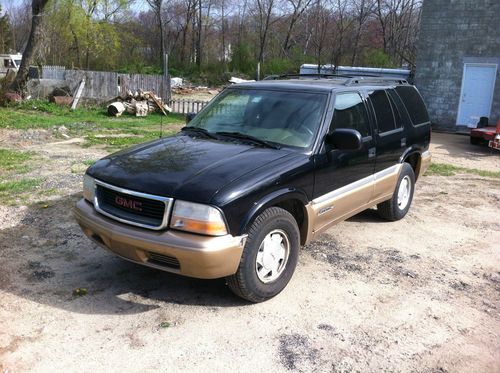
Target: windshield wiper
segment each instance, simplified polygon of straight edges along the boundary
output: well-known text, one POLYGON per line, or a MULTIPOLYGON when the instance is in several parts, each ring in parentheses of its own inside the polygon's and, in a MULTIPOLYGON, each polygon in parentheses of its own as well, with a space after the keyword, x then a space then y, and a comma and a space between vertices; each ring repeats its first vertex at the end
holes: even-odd
POLYGON ((238 132, 227 132, 221 131, 223 132, 216 132, 217 135, 225 136, 239 139, 246 140, 265 146, 269 148, 278 149, 282 148, 279 145, 250 135, 238 132))
POLYGON ((218 139, 217 136, 203 128, 199 127, 190 126, 186 126, 182 128, 181 127, 181 131, 197 133, 205 135, 207 137, 214 139, 218 139))

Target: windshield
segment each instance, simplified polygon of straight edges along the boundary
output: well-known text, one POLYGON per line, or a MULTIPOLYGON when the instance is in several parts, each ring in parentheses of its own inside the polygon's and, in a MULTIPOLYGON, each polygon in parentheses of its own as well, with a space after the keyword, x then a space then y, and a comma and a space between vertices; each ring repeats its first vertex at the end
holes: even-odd
POLYGON ((318 130, 327 98, 327 94, 251 89, 228 89, 220 95, 204 110, 194 117, 189 126, 202 128, 212 133, 225 132, 237 133, 251 136, 266 141, 282 145, 303 148, 308 148, 312 145, 315 135, 318 130))

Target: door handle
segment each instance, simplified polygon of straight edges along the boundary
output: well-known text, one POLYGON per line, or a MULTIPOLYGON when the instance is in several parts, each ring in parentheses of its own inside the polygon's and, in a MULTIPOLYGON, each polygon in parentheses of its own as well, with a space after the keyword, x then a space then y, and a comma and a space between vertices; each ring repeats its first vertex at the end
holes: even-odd
POLYGON ((368 157, 371 158, 375 157, 376 155, 376 148, 374 147, 370 148, 368 150, 368 157))

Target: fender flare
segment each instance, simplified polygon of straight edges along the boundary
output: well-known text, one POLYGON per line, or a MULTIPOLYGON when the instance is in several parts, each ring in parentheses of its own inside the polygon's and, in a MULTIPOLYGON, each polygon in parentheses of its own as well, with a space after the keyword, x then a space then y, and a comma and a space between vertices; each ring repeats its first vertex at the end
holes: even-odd
MULTIPOLYGON (((242 222, 240 227, 239 234, 246 232, 257 216, 267 208, 276 204, 284 201, 293 199, 298 200, 304 205, 304 210, 309 201, 305 192, 299 189, 293 188, 284 188, 272 192, 266 195, 258 201, 254 203, 252 207, 245 216, 242 222)), ((307 215, 304 217, 307 218, 307 215)))
POLYGON ((409 148, 407 148, 400 157, 399 162, 400 163, 404 163, 407 158, 412 155, 415 154, 421 155, 421 150, 417 148, 411 147, 409 148))

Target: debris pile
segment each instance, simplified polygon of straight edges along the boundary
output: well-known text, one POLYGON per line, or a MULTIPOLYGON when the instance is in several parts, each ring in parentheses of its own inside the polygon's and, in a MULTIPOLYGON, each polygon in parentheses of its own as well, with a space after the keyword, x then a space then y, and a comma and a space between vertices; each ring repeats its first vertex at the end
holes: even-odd
POLYGON ((161 97, 155 95, 154 92, 140 90, 134 93, 127 91, 124 97, 117 97, 112 103, 108 105, 107 110, 109 115, 119 117, 124 111, 130 114, 134 114, 139 117, 146 116, 151 112, 159 111, 166 115, 172 111, 172 110, 167 104, 163 103, 161 97))

